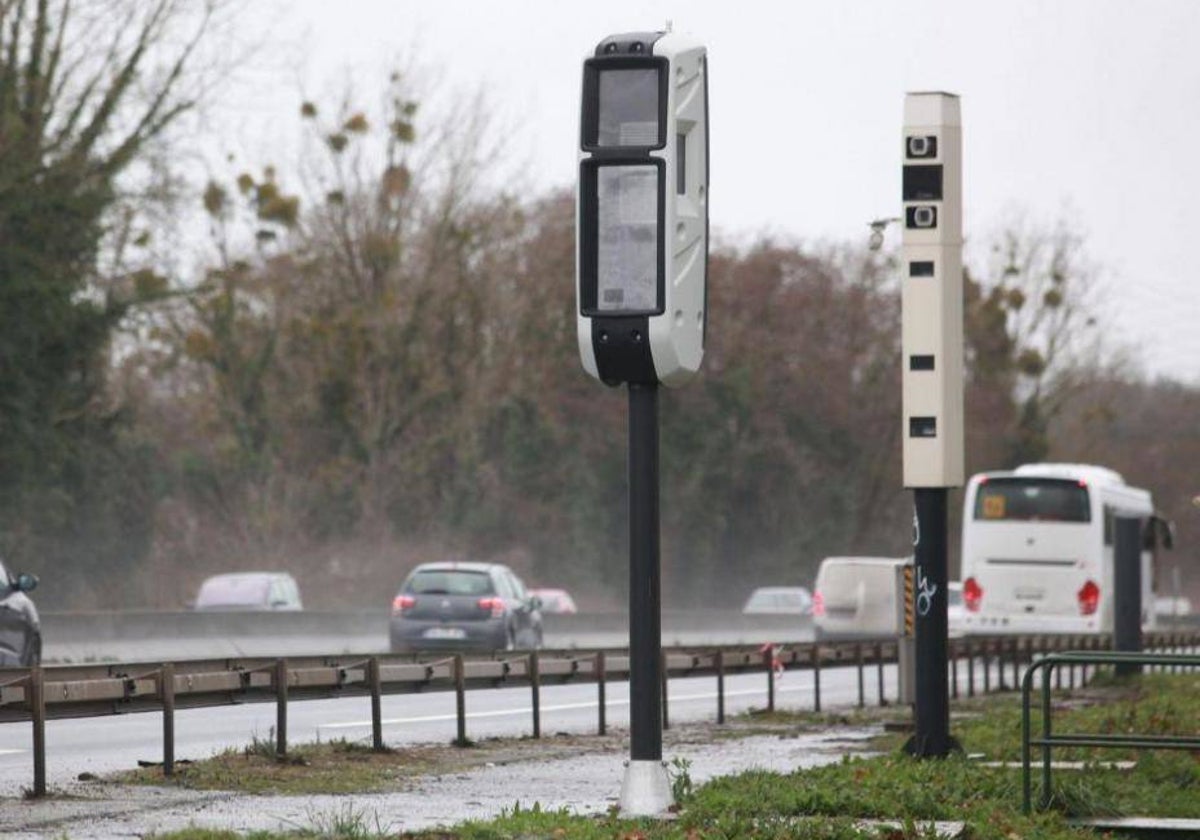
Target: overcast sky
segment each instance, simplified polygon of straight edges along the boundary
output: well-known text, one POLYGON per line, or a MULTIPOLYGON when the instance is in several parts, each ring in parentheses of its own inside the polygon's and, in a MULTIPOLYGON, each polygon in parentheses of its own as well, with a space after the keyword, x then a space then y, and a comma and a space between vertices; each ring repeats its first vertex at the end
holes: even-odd
POLYGON ((900 132, 905 91, 948 90, 962 96, 968 253, 1007 220, 1024 213, 1047 227, 1066 217, 1086 237, 1088 254, 1102 269, 1105 324, 1136 349, 1146 372, 1200 383, 1200 2, 998 0, 994 2, 690 2, 538 0, 254 0, 249 22, 273 59, 243 74, 231 100, 240 144, 253 156, 266 121, 295 120, 301 92, 329 92, 351 77, 373 100, 388 68, 413 56, 440 80, 441 91, 485 89, 532 189, 574 184, 581 61, 600 39, 611 33, 661 29, 667 20, 707 44, 711 69, 711 222, 729 238, 765 231, 803 239, 867 239, 867 221, 899 212, 900 132))

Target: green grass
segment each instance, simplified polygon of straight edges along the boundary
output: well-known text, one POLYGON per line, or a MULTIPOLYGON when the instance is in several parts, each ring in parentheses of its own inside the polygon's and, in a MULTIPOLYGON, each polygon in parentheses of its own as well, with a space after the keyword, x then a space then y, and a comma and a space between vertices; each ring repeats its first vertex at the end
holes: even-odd
POLYGON ((274 740, 255 738, 243 749, 228 749, 204 761, 177 764, 173 778, 165 780, 160 767, 141 768, 118 776, 117 781, 138 784, 170 784, 196 790, 233 790, 254 794, 348 794, 404 789, 406 779, 437 769, 436 748, 415 747, 400 754, 390 749, 376 751, 366 744, 342 739, 292 747, 285 758, 276 757, 274 740))
MULTIPOLYGON (((1200 675, 1148 674, 1136 679, 1118 680, 1102 675, 1089 689, 1053 696, 1051 720, 1053 733, 1172 735, 1197 735, 1200 730, 1200 675)), ((961 722, 957 734, 965 742, 970 742, 971 750, 985 753, 996 760, 1020 761, 1021 725, 1020 694, 1004 697, 1007 702, 985 704, 986 716, 961 722)), ((1114 761, 1120 759, 1134 760, 1139 757, 1137 749, 1112 749, 1060 747, 1053 750, 1054 760, 1114 761)), ((1040 694, 1033 692, 1031 726, 1035 735, 1041 732, 1040 694)))
MULTIPOLYGON (((1082 771, 1056 770, 1051 810, 1028 817, 1021 815, 1020 768, 988 768, 959 754, 943 760, 916 761, 899 752, 902 735, 885 735, 875 743, 887 753, 877 757, 849 757, 834 765, 788 773, 756 771, 693 785, 686 760, 673 761, 670 769, 680 809, 674 821, 622 820, 611 814, 589 818, 533 806, 515 807, 494 820, 464 823, 449 829, 396 835, 364 816, 315 819, 313 825, 282 835, 256 835, 252 837, 407 838, 414 840, 525 840, 530 837, 569 840, 733 840, 737 838, 844 840, 852 838, 912 839, 926 837, 919 825, 927 820, 966 820, 972 840, 1094 840, 1094 833, 1068 825, 1068 816, 1139 815, 1200 818, 1200 753, 1067 748, 1055 751, 1053 758, 1098 762, 1131 757, 1139 763, 1131 772, 1092 766, 1082 771), (893 830, 866 829, 856 824, 858 818, 896 819, 901 827, 893 830)), ((1152 674, 1129 682, 1105 681, 1083 690, 1055 695, 1053 716, 1055 732, 1113 732, 1196 735, 1200 724, 1200 677, 1152 674)), ((1020 761, 1020 708, 1019 693, 958 702, 952 731, 967 751, 1000 761, 1020 761)), ((742 718, 749 728, 813 725, 814 715, 779 713, 742 718)), ((160 840, 224 840, 229 834, 163 834, 160 840)), ((844 715, 843 723, 861 725, 881 713, 869 711, 844 715)), ((1041 726, 1035 704, 1034 732, 1041 726)))

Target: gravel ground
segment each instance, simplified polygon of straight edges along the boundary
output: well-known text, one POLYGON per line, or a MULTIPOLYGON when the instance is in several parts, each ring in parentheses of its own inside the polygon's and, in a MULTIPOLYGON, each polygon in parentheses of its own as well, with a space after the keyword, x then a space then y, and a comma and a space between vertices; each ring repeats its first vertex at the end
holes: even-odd
MULTIPOLYGON (((195 826, 231 829, 242 832, 259 829, 280 830, 327 825, 338 819, 357 818, 382 831, 419 830, 476 818, 490 818, 519 802, 524 808, 537 803, 548 809, 566 808, 581 814, 606 812, 617 801, 626 751, 623 734, 584 748, 575 743, 554 747, 551 738, 541 742, 519 742, 480 756, 483 765, 468 770, 409 778, 403 791, 347 796, 263 796, 117 784, 105 781, 76 782, 49 799, 40 802, 9 800, 0 807, 0 835, 15 840, 49 837, 77 839, 134 837, 195 826)), ((862 751, 864 740, 879 731, 858 729, 796 735, 758 734, 714 741, 711 727, 686 726, 666 732, 665 758, 690 761, 688 771, 695 782, 754 768, 784 771, 838 761, 844 753, 862 751)))

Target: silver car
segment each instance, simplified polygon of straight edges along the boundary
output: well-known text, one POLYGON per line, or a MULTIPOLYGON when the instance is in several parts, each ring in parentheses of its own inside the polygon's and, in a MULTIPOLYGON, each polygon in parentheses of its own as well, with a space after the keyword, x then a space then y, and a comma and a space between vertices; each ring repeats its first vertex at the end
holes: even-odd
POLYGON ((436 562, 419 565, 408 576, 393 600, 390 627, 391 650, 395 652, 419 650, 463 649, 490 650, 533 649, 542 646, 543 632, 540 599, 529 594, 520 579, 506 565, 474 562, 436 562))
POLYGON ((196 611, 301 611, 303 607, 298 586, 291 574, 280 572, 240 572, 216 575, 208 578, 202 583, 193 606, 196 611))
POLYGON ((764 614, 808 616, 812 611, 812 598, 809 589, 799 586, 779 586, 777 587, 761 587, 753 591, 742 609, 743 614, 764 614))

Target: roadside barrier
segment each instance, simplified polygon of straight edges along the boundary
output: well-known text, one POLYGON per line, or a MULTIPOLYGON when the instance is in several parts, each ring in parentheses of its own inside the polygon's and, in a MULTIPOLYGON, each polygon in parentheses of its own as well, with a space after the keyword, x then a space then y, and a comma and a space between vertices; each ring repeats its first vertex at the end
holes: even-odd
MULTIPOLYGON (((46 793, 45 724, 50 719, 161 711, 163 718, 163 773, 174 774, 176 709, 273 701, 276 705, 276 753, 285 757, 288 749, 288 703, 319 698, 366 696, 370 698, 373 747, 383 748, 381 695, 433 690, 454 691, 458 744, 468 744, 466 698, 469 689, 526 685, 532 693, 532 737, 540 737, 542 686, 577 682, 597 685, 597 733, 606 733, 607 681, 629 676, 628 650, 523 651, 468 658, 460 654, 429 659, 419 654, 194 660, 159 663, 50 666, 0 669, 0 722, 32 721, 34 784, 30 794, 38 798, 46 793)), ((731 673, 762 672, 768 711, 775 711, 775 681, 778 668, 813 672, 812 710, 821 711, 821 670, 828 668, 857 668, 859 705, 865 705, 865 672, 876 668, 879 704, 885 704, 884 665, 897 662, 897 644, 895 638, 853 642, 817 642, 790 644, 786 648, 750 646, 663 649, 664 726, 667 722, 666 687, 668 677, 716 676, 716 722, 725 722, 725 676, 731 673)), ((967 667, 967 696, 976 694, 976 670, 982 673, 982 691, 991 691, 990 673, 998 672, 998 690, 1007 690, 1006 669, 1011 666, 1013 691, 1021 683, 1021 667, 1056 652, 1108 649, 1111 637, 1036 636, 1032 637, 970 637, 949 639, 950 668, 956 673, 961 660, 967 667)), ((1200 631, 1145 635, 1144 648, 1196 653, 1200 646, 1200 631)), ((1076 686, 1076 666, 1084 683, 1095 660, 1064 661, 1071 687, 1076 686)))
POLYGON ((1051 804, 1051 748, 1073 746, 1102 748, 1169 749, 1195 751, 1200 750, 1200 729, 1193 736, 1172 736, 1131 733, 1052 733, 1051 672, 1061 671, 1062 667, 1111 665, 1116 666, 1149 666, 1153 669, 1177 671, 1182 668, 1193 672, 1200 668, 1200 656, 1195 653, 1195 639, 1189 644, 1164 644, 1157 646, 1169 652, 1141 653, 1119 651, 1049 653, 1033 663, 1025 672, 1022 684, 1022 806, 1026 815, 1032 811, 1031 747, 1040 747, 1042 761, 1040 809, 1046 809, 1051 804), (1041 737, 1033 738, 1031 730, 1031 701, 1033 679, 1041 671, 1041 737), (1188 647, 1192 650, 1191 654, 1180 652, 1188 647))

